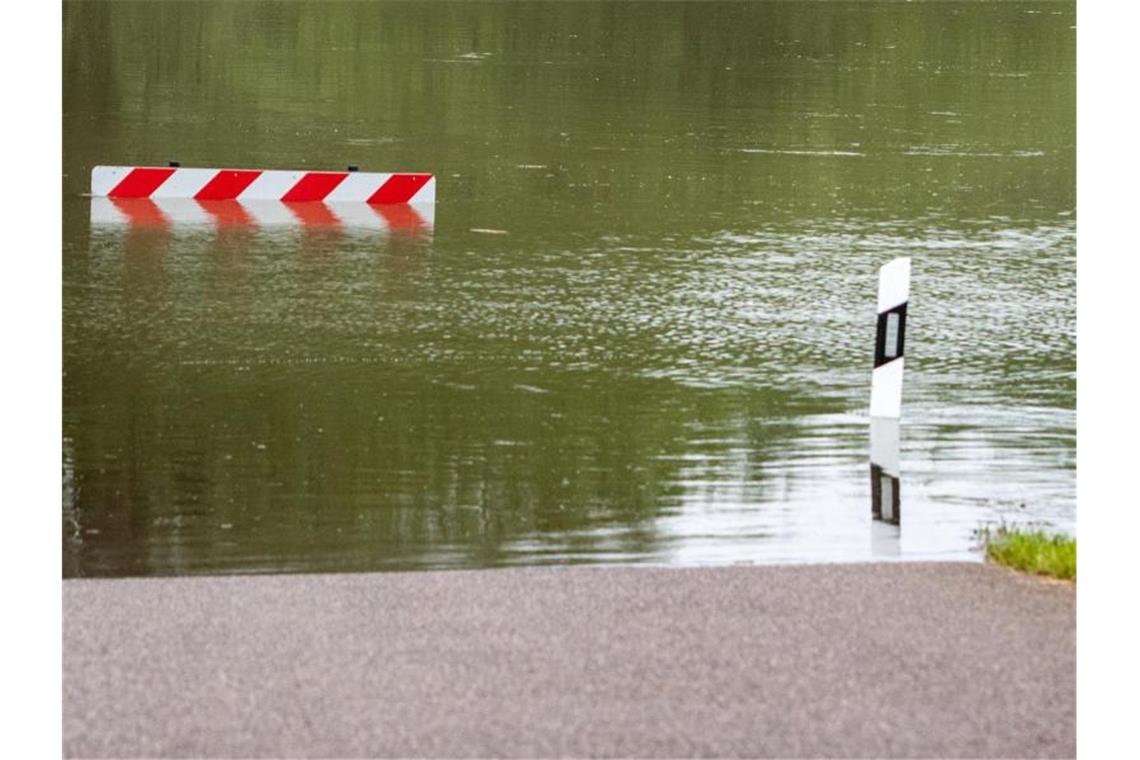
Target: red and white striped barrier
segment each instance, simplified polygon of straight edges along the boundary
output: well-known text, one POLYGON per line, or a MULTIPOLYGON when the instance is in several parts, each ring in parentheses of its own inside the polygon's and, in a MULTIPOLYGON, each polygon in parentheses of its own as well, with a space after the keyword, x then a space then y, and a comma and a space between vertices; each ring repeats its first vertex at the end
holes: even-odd
POLYGON ((373 173, 353 171, 248 170, 164 167, 95 166, 91 176, 91 196, 112 198, 189 199, 204 201, 236 200, 241 201, 321 202, 329 203, 352 202, 374 205, 401 204, 428 206, 435 204, 435 181, 433 175, 420 173, 373 173))

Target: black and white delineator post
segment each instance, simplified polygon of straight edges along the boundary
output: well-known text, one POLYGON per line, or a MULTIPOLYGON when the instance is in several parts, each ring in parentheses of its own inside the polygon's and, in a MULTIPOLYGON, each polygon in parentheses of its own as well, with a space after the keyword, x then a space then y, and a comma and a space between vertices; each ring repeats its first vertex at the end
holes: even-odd
POLYGON ((900 524, 900 503, 899 429, 904 361, 904 343, 910 279, 910 258, 897 258, 880 268, 877 311, 878 311, 870 407, 871 450, 870 454, 872 513, 873 517, 895 525, 900 524))

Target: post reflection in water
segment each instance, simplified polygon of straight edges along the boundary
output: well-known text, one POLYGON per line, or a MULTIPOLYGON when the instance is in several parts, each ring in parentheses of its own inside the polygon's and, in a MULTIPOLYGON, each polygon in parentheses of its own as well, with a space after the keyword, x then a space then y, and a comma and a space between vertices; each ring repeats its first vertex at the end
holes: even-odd
POLYGON ((901 519, 899 420, 891 418, 872 418, 870 428, 870 458, 872 514, 875 519, 895 525, 900 525, 901 519))
POLYGON ((870 459, 872 520, 870 528, 872 557, 898 556, 900 552, 901 510, 899 420, 891 418, 872 418, 870 426, 870 459))

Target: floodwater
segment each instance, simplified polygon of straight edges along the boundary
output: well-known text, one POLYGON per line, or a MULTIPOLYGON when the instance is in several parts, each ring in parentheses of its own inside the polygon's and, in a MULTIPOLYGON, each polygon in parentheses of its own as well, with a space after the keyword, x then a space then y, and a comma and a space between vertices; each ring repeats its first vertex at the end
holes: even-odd
POLYGON ((1075 9, 1073 3, 426 4, 64 3, 64 86, 62 535, 65 577, 447 568, 566 562, 692 564, 976 557, 974 529, 999 520, 1075 531, 1075 9), (348 224, 315 208, 297 211, 298 224, 259 224, 232 208, 117 216, 86 194, 95 164, 162 165, 171 158, 185 166, 430 171, 438 176, 435 214, 398 224, 348 224), (868 415, 878 267, 899 255, 913 259, 901 441, 901 526, 871 521, 868 415))

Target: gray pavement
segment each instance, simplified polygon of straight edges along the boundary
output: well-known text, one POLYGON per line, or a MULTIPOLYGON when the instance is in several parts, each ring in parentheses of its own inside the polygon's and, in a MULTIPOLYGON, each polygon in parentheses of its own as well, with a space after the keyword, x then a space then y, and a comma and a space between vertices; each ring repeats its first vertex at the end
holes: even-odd
POLYGON ((763 757, 1066 757, 1075 755, 1075 589, 977 563, 881 564, 703 569, 553 568, 385 574, 64 581, 64 753, 73 757, 358 757, 742 756, 763 757))

